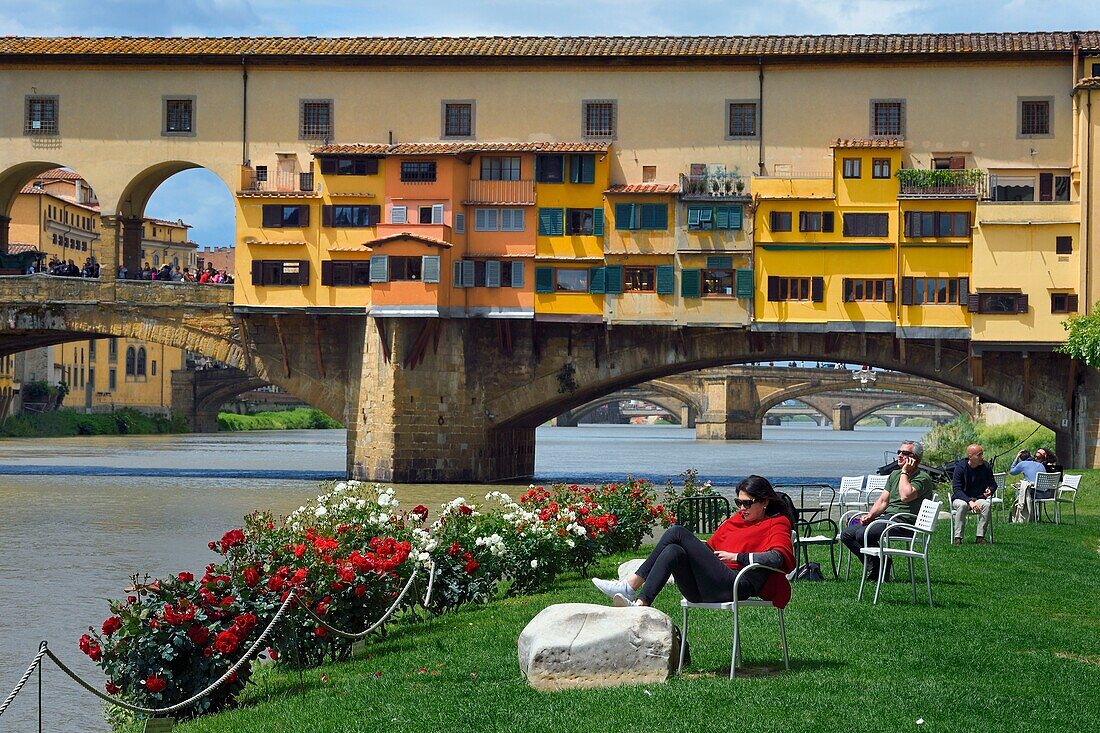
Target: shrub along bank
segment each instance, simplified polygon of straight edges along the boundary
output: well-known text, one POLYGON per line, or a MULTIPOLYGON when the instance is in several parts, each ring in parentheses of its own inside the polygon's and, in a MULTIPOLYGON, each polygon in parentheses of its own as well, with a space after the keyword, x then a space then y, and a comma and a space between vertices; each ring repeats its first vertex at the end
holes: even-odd
POLYGON ((148 415, 132 409, 124 408, 113 412, 85 414, 69 409, 63 409, 41 413, 26 413, 14 416, 0 424, 0 437, 61 437, 87 435, 154 434, 188 432, 181 418, 169 418, 159 415, 148 415))
POLYGON ((321 411, 313 408, 297 408, 291 410, 256 413, 251 415, 243 415, 232 413, 220 413, 218 418, 219 430, 228 431, 277 430, 324 429, 339 429, 343 426, 321 411))
POLYGON ((991 461, 1001 455, 994 468, 998 471, 1006 471, 1019 450, 1026 449, 1033 454, 1038 447, 1046 447, 1053 450, 1055 438, 1052 431, 1029 420, 1020 420, 997 425, 988 425, 973 421, 965 416, 961 416, 948 423, 935 427, 927 433, 924 439, 925 449, 924 463, 928 465, 940 465, 965 456, 967 444, 977 443, 983 446, 986 460, 991 461))

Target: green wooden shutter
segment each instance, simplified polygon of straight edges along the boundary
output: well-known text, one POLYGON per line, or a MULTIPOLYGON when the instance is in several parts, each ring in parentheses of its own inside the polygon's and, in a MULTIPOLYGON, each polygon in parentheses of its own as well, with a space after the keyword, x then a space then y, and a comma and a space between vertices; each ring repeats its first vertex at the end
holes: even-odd
POLYGON ((571 155, 569 158, 569 177, 568 179, 570 183, 577 184, 582 181, 582 164, 580 155, 571 155))
POLYGON ((715 225, 717 229, 730 229, 730 207, 719 206, 715 210, 715 225))
POLYGON ((554 285, 553 267, 535 267, 535 293, 548 294, 553 293, 554 285))
POLYGON ((551 225, 551 235, 556 236, 560 236, 564 234, 564 208, 556 208, 550 209, 552 218, 551 225))
POLYGON ((607 265, 605 268, 605 292, 608 294, 621 294, 623 291, 623 265, 607 265))
POLYGON ((605 292, 605 279, 606 271, 604 267, 590 268, 589 287, 589 293, 602 294, 605 292))
POLYGON ((615 206, 615 226, 616 230, 628 230, 636 228, 634 225, 634 215, 635 205, 631 203, 617 203, 615 206))
POLYGON ((388 282, 388 256, 384 255, 372 255, 370 259, 370 283, 388 282))
POLYGON ((695 269, 683 269, 681 272, 681 288, 680 293, 683 298, 699 298, 701 295, 701 270, 695 269))
POLYGON ((729 207, 730 215, 729 224, 729 228, 733 230, 740 230, 743 226, 743 211, 741 205, 729 207))
POLYGON ((422 256, 422 281, 425 283, 440 283, 440 256, 435 256, 422 256))
POLYGON ((602 237, 604 233, 604 212, 602 207, 592 209, 593 217, 593 235, 602 237))
POLYGON ((687 223, 689 229, 696 229, 700 228, 701 214, 701 207, 689 206, 687 212, 687 223))
POLYGON ((641 217, 640 228, 647 230, 663 230, 668 228, 668 208, 667 204, 641 204, 641 217))
POLYGON ((738 269, 735 273, 736 298, 753 298, 755 294, 754 289, 754 282, 753 271, 750 269, 738 269))
MULTIPOLYGON (((553 209, 543 208, 538 208, 538 228, 537 232, 539 236, 551 236, 553 216, 553 209)), ((475 221, 475 229, 478 227, 475 221)))
POLYGON ((669 295, 674 294, 675 290, 674 285, 674 266, 670 265, 660 265, 656 267, 656 293, 659 295, 669 295))
POLYGON ((706 269, 723 269, 725 270, 732 269, 733 265, 733 260, 732 256, 708 256, 706 262, 706 269))

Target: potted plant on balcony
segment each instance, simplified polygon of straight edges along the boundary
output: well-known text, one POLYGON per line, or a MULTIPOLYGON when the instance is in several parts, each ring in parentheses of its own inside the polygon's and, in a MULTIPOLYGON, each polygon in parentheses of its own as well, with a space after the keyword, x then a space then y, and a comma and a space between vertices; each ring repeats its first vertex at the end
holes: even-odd
POLYGON ((745 186, 745 182, 741 177, 737 177, 735 186, 736 190, 739 195, 743 193, 745 186))
POLYGON ((726 177, 723 181, 723 186, 725 195, 728 196, 732 194, 734 186, 734 182, 730 177, 726 177))
POLYGON ((710 188, 710 193, 716 196, 721 193, 721 181, 717 178, 709 178, 710 188))

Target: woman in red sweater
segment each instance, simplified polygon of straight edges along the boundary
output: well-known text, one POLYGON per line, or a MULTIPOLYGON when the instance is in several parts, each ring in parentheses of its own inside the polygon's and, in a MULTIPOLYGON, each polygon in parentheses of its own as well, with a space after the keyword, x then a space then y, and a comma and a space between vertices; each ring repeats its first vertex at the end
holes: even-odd
MULTIPOLYGON (((792 521, 787 504, 778 496, 767 479, 751 474, 737 486, 737 511, 723 523, 705 544, 682 526, 674 525, 664 532, 654 549, 635 573, 621 580, 592 579, 597 588, 614 599, 614 605, 650 605, 672 575, 684 598, 691 602, 728 602, 733 600, 733 584, 742 568, 755 562, 788 572, 794 568, 795 560, 791 537, 792 521)), ((755 569, 741 583, 739 601, 754 595, 770 599, 790 586, 781 581, 779 574, 755 569)))

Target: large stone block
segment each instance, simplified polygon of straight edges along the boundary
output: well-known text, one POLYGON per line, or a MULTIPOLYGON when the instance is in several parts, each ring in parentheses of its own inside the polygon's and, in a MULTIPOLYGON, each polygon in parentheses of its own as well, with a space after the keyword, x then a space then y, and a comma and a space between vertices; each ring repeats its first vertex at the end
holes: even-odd
POLYGON ((679 632, 668 615, 649 607, 618 608, 584 603, 550 605, 529 622, 519 637, 518 648, 519 664, 530 685, 541 690, 605 687, 665 682, 678 665, 679 632))

